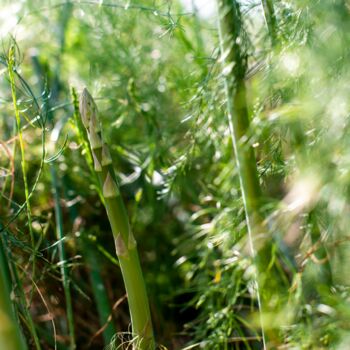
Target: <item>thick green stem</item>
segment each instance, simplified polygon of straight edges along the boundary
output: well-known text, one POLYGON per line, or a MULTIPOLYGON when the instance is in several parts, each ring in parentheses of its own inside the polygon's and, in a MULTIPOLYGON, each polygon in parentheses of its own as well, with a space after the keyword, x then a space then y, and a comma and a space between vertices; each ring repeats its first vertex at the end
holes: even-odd
POLYGON ((13 350, 26 350, 27 348, 19 325, 16 320, 13 307, 13 303, 10 298, 10 294, 12 289, 11 284, 10 277, 8 269, 7 259, 3 245, 2 239, 0 237, 0 349, 13 350))
POLYGON ((127 294, 132 326, 133 344, 133 349, 142 350, 151 350, 155 349, 154 337, 149 305, 144 281, 136 245, 136 241, 131 230, 128 217, 127 212, 122 199, 109 152, 108 146, 103 141, 97 108, 91 96, 85 88, 80 100, 80 109, 82 121, 88 132, 90 144, 94 161, 94 168, 98 175, 102 191, 103 196, 105 200, 105 206, 115 241, 116 251, 119 260, 122 273, 127 294))

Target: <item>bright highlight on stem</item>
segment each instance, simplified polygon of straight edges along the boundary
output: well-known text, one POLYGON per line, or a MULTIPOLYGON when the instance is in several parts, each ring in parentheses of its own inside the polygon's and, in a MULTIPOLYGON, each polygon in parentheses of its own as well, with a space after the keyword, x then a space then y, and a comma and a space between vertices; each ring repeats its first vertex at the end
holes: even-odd
POLYGON ((87 131, 94 162, 94 167, 99 179, 105 203, 104 203, 110 223, 115 242, 117 256, 119 260, 122 273, 127 294, 132 326, 133 340, 133 349, 138 350, 151 350, 155 349, 155 344, 148 300, 138 254, 136 241, 131 230, 125 206, 121 197, 108 146, 103 140, 97 107, 93 99, 86 88, 82 92, 80 99, 80 112, 83 124, 87 131))

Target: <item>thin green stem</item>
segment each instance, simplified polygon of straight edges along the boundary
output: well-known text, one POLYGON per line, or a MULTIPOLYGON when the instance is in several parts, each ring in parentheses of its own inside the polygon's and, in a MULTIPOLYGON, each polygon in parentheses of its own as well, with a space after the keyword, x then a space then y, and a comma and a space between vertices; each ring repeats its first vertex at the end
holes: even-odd
MULTIPOLYGON (((75 331, 74 324, 74 316, 70 283, 69 271, 67 265, 67 261, 64 240, 64 233, 62 211, 60 203, 59 184, 58 184, 56 164, 51 161, 50 165, 51 181, 54 200, 57 239, 59 243, 58 246, 60 263, 60 267, 66 304, 66 309, 68 328, 70 343, 70 349, 72 350, 76 349, 75 331)), ((70 17, 71 18, 72 4, 67 0, 60 14, 61 19, 59 27, 59 36, 58 38, 60 51, 61 55, 64 52, 66 35, 66 31, 70 17)), ((52 90, 52 99, 53 101, 57 100, 60 88, 59 80, 61 64, 60 58, 58 59, 55 68, 55 73, 51 88, 52 90)), ((33 62, 36 68, 40 71, 41 67, 40 63, 36 57, 33 57, 33 62)), ((53 112, 49 113, 51 122, 53 119, 53 112)), ((46 108, 50 111, 50 103, 47 103, 46 108)), ((43 81, 42 83, 42 87, 44 87, 43 81)), ((40 75, 38 73, 39 78, 40 80, 40 75)))
POLYGON ((95 247, 87 236, 82 238, 83 244, 83 250, 87 260, 90 270, 90 275, 92 288, 96 303, 99 316, 100 322, 101 327, 104 327, 103 336, 105 344, 106 345, 110 343, 115 334, 115 329, 113 323, 109 319, 112 313, 107 293, 104 284, 101 273, 100 263, 98 258, 98 254, 95 247))
MULTIPOLYGON (((12 98, 15 113, 16 123, 16 130, 18 135, 21 154, 21 159, 22 175, 24 184, 24 188, 26 204, 26 208, 28 224, 32 247, 33 251, 32 258, 32 279, 34 282, 36 267, 36 254, 37 248, 35 242, 34 233, 32 227, 31 207, 30 200, 29 188, 28 184, 26 167, 24 145, 22 130, 21 125, 21 120, 17 103, 17 98, 15 82, 14 71, 14 47, 12 46, 9 51, 8 66, 8 71, 11 88, 12 98)), ((41 349, 40 343, 38 338, 33 320, 27 308, 26 301, 22 285, 19 284, 20 293, 23 301, 25 302, 23 306, 24 306, 27 318, 29 322, 30 329, 33 337, 36 349, 39 350, 41 349)), ((32 286, 32 291, 34 291, 33 284, 32 286)), ((15 268, 15 273, 17 271, 15 268)))
POLYGON ((88 134, 94 162, 94 169, 98 175, 105 203, 104 203, 110 223, 115 242, 117 256, 119 260, 122 273, 127 294, 132 326, 133 344, 133 349, 142 350, 151 350, 155 349, 154 337, 149 305, 144 281, 138 254, 136 241, 131 230, 126 209, 123 202, 112 164, 112 160, 107 146, 102 137, 100 122, 98 118, 98 112, 94 100, 85 88, 80 98, 80 110, 82 121, 87 130, 88 134))
MULTIPOLYGON (((60 267, 66 304, 66 309, 68 328, 70 343, 70 349, 76 349, 75 338, 74 317, 70 285, 70 280, 69 271, 67 267, 66 254, 64 242, 64 233, 62 211, 60 203, 59 186, 58 182, 56 164, 50 161, 49 165, 51 177, 51 183, 54 200, 56 227, 56 233, 58 242, 58 246, 60 262, 60 267)), ((43 91, 45 87, 42 80, 43 72, 41 65, 37 56, 32 56, 32 61, 40 83, 43 91)), ((47 102, 45 106, 45 111, 50 116, 49 120, 53 121, 53 112, 47 112, 51 110, 51 103, 47 102)), ((59 91, 57 89, 52 99, 56 98, 59 91)))
POLYGON ((27 169, 25 158, 25 148, 23 139, 23 135, 21 127, 21 121, 19 109, 17 103, 17 98, 15 82, 14 71, 14 59, 15 61, 14 52, 14 46, 12 46, 9 51, 8 64, 8 71, 11 88, 12 98, 15 113, 17 133, 18 134, 21 156, 21 160, 22 176, 24 185, 24 189, 26 204, 26 208, 28 224, 32 247, 33 251, 32 258, 32 280, 35 280, 36 247, 34 234, 32 226, 31 207, 30 199, 29 194, 29 189, 27 177, 27 169))
POLYGON ((51 163, 50 169, 51 175, 52 184, 52 188, 54 200, 56 227, 57 239, 59 243, 58 246, 60 263, 60 267, 64 292, 65 296, 67 317, 69 333, 70 343, 70 349, 76 349, 75 339, 74 316, 73 310, 72 299, 70 289, 70 279, 69 272, 67 266, 67 262, 66 253, 64 245, 64 234, 63 225, 62 210, 60 204, 59 188, 57 180, 56 168, 54 164, 51 163))

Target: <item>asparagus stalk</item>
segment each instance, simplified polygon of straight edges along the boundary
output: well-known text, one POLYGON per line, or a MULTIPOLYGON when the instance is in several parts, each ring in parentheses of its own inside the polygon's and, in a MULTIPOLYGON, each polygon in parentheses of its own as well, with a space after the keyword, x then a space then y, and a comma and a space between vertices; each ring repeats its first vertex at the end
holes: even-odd
POLYGON ((262 5, 265 19, 270 36, 271 40, 272 46, 275 46, 277 42, 277 22, 276 18, 273 4, 272 0, 261 0, 262 5))
POLYGON ((246 218, 250 231, 258 227, 261 222, 260 210, 262 199, 262 193, 259 181, 255 155, 252 146, 249 145, 247 136, 250 123, 248 113, 245 79, 247 64, 247 58, 244 52, 242 52, 240 45, 241 40, 240 36, 242 23, 239 5, 236 1, 228 0, 218 0, 220 48, 222 53, 223 71, 227 104, 228 119, 240 180, 241 190, 246 212, 246 218), (234 74, 226 74, 229 70, 234 74))
MULTIPOLYGON (((93 292, 97 308, 99 314, 100 326, 104 327, 103 336, 106 347, 110 343, 115 334, 115 327, 112 320, 110 322, 109 319, 112 314, 112 310, 107 293, 105 289, 101 271, 101 266, 96 249, 96 247, 91 241, 86 231, 81 237, 81 248, 89 266, 90 266, 90 278, 93 292)), ((87 142, 85 139, 83 134, 84 130, 82 124, 79 120, 80 116, 79 109, 79 101, 75 90, 73 87, 71 92, 73 101, 74 111, 74 116, 77 127, 78 140, 83 143, 83 148, 86 152, 87 161, 91 172, 94 178, 94 183, 98 185, 99 180, 93 168, 93 163, 92 154, 87 142)), ((74 222, 78 215, 76 205, 69 207, 71 221, 74 222)), ((102 191, 97 187, 99 196, 102 202, 104 202, 102 191)), ((117 339, 113 342, 116 344, 117 339)), ((69 197, 68 192, 66 197, 69 197)))
MULTIPOLYGON (((248 110, 246 91, 245 78, 247 66, 247 54, 241 49, 242 37, 242 21, 240 7, 236 0, 217 0, 218 8, 218 26, 220 41, 220 48, 222 56, 223 72, 227 102, 228 121, 239 175, 242 197, 245 209, 245 213, 248 232, 248 239, 252 256, 255 258, 255 247, 252 242, 264 231, 263 226, 263 220, 261 215, 262 197, 262 192, 259 182, 258 173, 254 151, 248 140, 248 133, 250 124, 248 110)), ((261 303, 257 277, 256 281, 257 299, 261 316, 261 303)), ((261 318, 262 340, 263 348, 266 349, 263 323, 261 318)), ((258 270, 262 267, 257 263, 258 270)))
POLYGON ((133 349, 138 350, 151 350, 155 349, 155 345, 152 325, 147 295, 137 250, 137 244, 130 227, 127 212, 120 194, 119 186, 114 171, 108 146, 103 140, 100 123, 96 104, 87 89, 85 88, 81 94, 80 103, 80 112, 83 124, 87 131, 94 162, 94 167, 99 179, 105 203, 104 203, 110 223, 115 242, 116 251, 120 264, 126 290, 128 297, 128 301, 131 318, 133 338, 133 349))

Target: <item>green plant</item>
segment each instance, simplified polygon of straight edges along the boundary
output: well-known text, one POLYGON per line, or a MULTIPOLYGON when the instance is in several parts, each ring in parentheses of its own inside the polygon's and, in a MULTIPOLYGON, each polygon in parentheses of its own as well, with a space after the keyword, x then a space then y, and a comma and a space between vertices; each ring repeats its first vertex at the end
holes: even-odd
MULTIPOLYGON (((245 209, 245 213, 248 232, 249 248, 254 259, 256 252, 257 237, 264 233, 263 222, 261 215, 262 197, 262 193, 259 182, 259 175, 257 169, 257 164, 253 148, 248 137, 250 122, 248 114, 248 109, 245 80, 248 56, 242 49, 241 42, 244 36, 240 5, 235 1, 218 0, 218 6, 220 45, 222 57, 225 87, 228 115, 228 119, 240 182, 241 193, 245 209)), ((262 311, 258 281, 256 279, 257 293, 257 299, 260 312, 262 311)), ((264 349, 266 348, 264 330, 262 327, 262 341, 264 349)))
POLYGON ((5 250, 3 246, 3 240, 0 236, 0 349, 17 350, 26 350, 27 348, 24 338, 14 311, 13 303, 11 300, 12 286, 9 268, 7 262, 7 258, 5 250))
POLYGON ((189 349, 230 350, 263 348, 262 322, 267 349, 292 348, 344 350, 349 344, 350 296, 347 269, 349 262, 350 139, 349 135, 350 23, 349 0, 252 0, 220 1, 220 40, 215 16, 202 17, 202 8, 190 5, 184 9, 180 1, 20 1, 2 0, 1 5, 0 37, 6 30, 17 42, 12 81, 8 69, 8 49, 0 57, 0 131, 0 207, 1 237, 10 274, 7 279, 16 322, 22 326, 28 347, 68 350, 70 338, 67 319, 69 308, 74 311, 75 341, 78 349, 101 349, 117 333, 108 348, 131 348, 137 342, 115 343, 128 328, 130 318, 125 292, 104 203, 103 186, 94 167, 94 160, 80 115, 76 96, 70 99, 68 85, 87 85, 94 89, 104 130, 103 139, 108 141, 123 199, 138 244, 156 338, 170 350, 189 349), (72 306, 67 305, 62 280, 72 293, 72 306), (26 197, 22 167, 24 159, 28 193, 26 197), (256 280, 259 286, 261 309, 258 304, 256 280), (249 232, 255 255, 249 248, 249 232), (20 151, 20 132, 24 153, 20 151), (62 265, 68 273, 62 277, 62 265))
MULTIPOLYGON (((26 216, 27 216, 31 245, 33 252, 31 257, 32 263, 32 281, 34 280, 36 271, 36 256, 37 246, 34 235, 32 224, 32 217, 30 199, 31 196, 28 183, 27 172, 27 165, 25 157, 25 146, 23 138, 23 133, 19 105, 17 99, 17 95, 15 77, 19 76, 16 68, 15 55, 15 46, 11 44, 7 59, 7 66, 11 92, 12 101, 15 114, 15 123, 16 127, 15 129, 18 135, 21 158, 21 163, 22 177, 24 186, 25 202, 18 212, 18 215, 22 209, 26 209, 26 216)), ((27 303, 21 281, 17 278, 18 286, 21 300, 25 309, 24 313, 27 317, 31 333, 33 337, 36 349, 40 350, 41 346, 39 340, 32 317, 27 309, 27 303)), ((34 287, 34 283, 32 283, 32 291, 29 304, 30 304, 33 295, 34 287)), ((17 268, 14 266, 14 274, 17 276, 17 268)), ((16 150, 16 142, 14 145, 13 153, 15 154, 16 150)), ((6 294, 6 287, 4 284, 4 291, 6 294)))
POLYGON ((134 349, 154 349, 155 345, 153 335, 153 330, 146 289, 137 250, 137 244, 131 229, 128 217, 121 195, 113 167, 109 149, 103 138, 97 107, 93 99, 86 88, 82 92, 80 99, 80 112, 83 124, 87 131, 94 162, 94 169, 98 175, 102 191, 105 207, 107 212, 115 242, 116 251, 119 261, 128 297, 128 302, 130 311, 132 328, 132 341, 134 349))
POLYGON ((271 37, 271 42, 273 46, 276 44, 277 40, 277 24, 275 12, 274 7, 272 0, 261 0, 261 1, 263 8, 265 20, 269 31, 270 39, 271 37))

